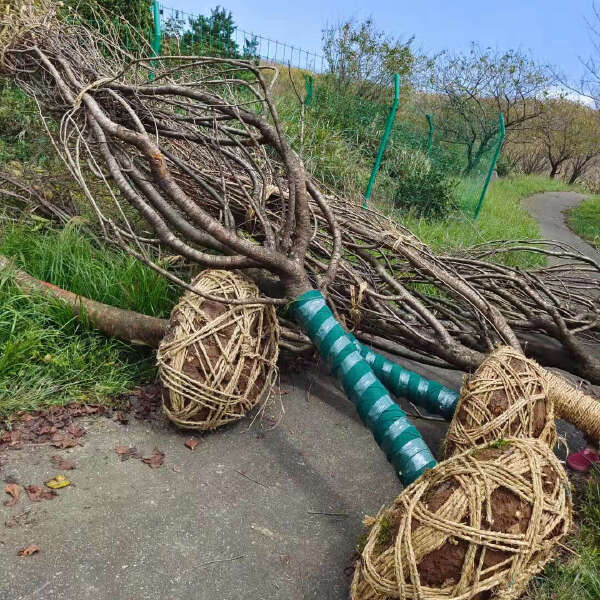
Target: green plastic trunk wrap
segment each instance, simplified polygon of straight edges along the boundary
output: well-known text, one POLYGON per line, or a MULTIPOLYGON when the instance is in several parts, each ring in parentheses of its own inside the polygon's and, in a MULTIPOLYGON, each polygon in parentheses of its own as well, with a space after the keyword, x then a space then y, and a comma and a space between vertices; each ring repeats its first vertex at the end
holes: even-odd
POLYGON ((404 397, 417 406, 422 407, 430 413, 443 416, 447 420, 451 420, 460 394, 434 381, 429 380, 391 361, 367 347, 359 343, 352 334, 348 334, 355 342, 363 357, 370 366, 375 374, 380 380, 394 395, 404 397))
POLYGON ((404 485, 408 485, 420 476, 426 469, 432 468, 437 463, 420 434, 397 404, 394 403, 386 389, 375 375, 355 344, 332 314, 319 290, 311 290, 301 295, 292 305, 294 318, 303 328, 341 383, 347 395, 355 405, 361 418, 373 434, 375 439, 397 471, 404 485))

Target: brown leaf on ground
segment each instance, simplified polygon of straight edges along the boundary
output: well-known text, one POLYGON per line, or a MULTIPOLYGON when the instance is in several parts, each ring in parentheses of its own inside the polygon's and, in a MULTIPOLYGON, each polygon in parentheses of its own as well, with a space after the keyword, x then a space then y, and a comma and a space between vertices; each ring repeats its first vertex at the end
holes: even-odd
POLYGON ((121 461, 125 461, 131 458, 135 458, 139 459, 142 457, 141 453, 137 449, 137 448, 133 446, 129 447, 125 446, 116 446, 115 451, 120 457, 121 461))
POLYGON ((18 556, 25 557, 31 556, 32 555, 40 551, 40 547, 35 544, 34 544, 29 545, 29 546, 18 551, 18 556))
POLYGON ((148 465, 152 468, 156 468, 161 467, 164 461, 165 454, 157 448, 155 448, 151 456, 142 458, 143 462, 148 465))
POLYGON ((2 445, 6 445, 13 448, 20 447, 20 430, 15 429, 5 432, 0 438, 0 442, 2 445))
POLYGON ((30 443, 35 444, 58 441, 60 447, 72 447, 73 442, 71 440, 79 438, 86 434, 86 428, 73 424, 74 418, 87 416, 93 414, 104 414, 105 407, 71 404, 66 406, 52 406, 45 410, 32 411, 18 415, 11 424, 11 431, 0 432, 0 449, 5 445, 13 449, 21 447, 30 443), (65 436, 56 440, 52 438, 57 435, 65 436))
POLYGON ((82 445, 78 440, 68 435, 60 433, 56 433, 52 435, 51 441, 51 445, 60 449, 72 448, 77 446, 82 445))
POLYGON ((185 446, 191 450, 193 450, 200 444, 200 440, 195 438, 189 438, 189 439, 185 441, 185 446))
POLYGON ((57 492, 45 488, 41 486, 29 485, 25 489, 31 502, 39 502, 43 500, 50 500, 57 496, 57 492))
POLYGON ((79 438, 85 435, 86 431, 83 427, 79 426, 72 425, 68 427, 67 432, 74 438, 79 438))
POLYGON ((55 465, 58 469, 63 471, 66 470, 71 470, 76 468, 76 464, 73 461, 67 460, 63 457, 59 455, 54 455, 50 457, 51 463, 55 465))
POLYGON ((143 420, 148 420, 161 418, 162 412, 162 385, 160 384, 150 384, 139 387, 133 391, 129 398, 130 405, 136 419, 143 420))
POLYGON ((4 502, 4 506, 8 507, 12 507, 19 501, 21 490, 20 486, 15 483, 10 483, 5 486, 5 492, 11 496, 11 499, 4 502))

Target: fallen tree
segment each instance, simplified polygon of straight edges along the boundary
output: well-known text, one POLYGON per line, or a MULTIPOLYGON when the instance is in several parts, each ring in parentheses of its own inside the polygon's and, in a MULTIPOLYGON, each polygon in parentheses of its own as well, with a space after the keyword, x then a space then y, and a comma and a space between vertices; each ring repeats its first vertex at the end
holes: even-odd
MULTIPOLYGON (((269 91, 278 73, 271 67, 259 67, 243 61, 198 57, 161 57, 160 61, 130 54, 120 46, 118 34, 109 27, 103 34, 77 24, 76 14, 59 20, 54 4, 43 4, 43 10, 26 4, 17 17, 12 12, 2 20, 5 34, 0 69, 40 103, 43 113, 60 122, 55 145, 98 216, 102 234, 187 289, 188 282, 157 263, 153 247, 158 246, 206 268, 243 269, 260 284, 262 301, 284 306, 311 287, 321 290, 338 321, 362 340, 389 351, 434 365, 473 370, 496 344, 509 344, 552 366, 560 366, 594 382, 600 382, 600 360, 589 348, 600 340, 600 313, 597 299, 600 265, 563 245, 534 241, 499 242, 439 257, 404 227, 353 201, 336 196, 312 178, 286 140, 269 91), (507 266, 504 257, 513 252, 532 252, 563 260, 563 264, 527 272, 507 266), (99 203, 88 185, 91 172, 109 189, 112 203, 99 203)), ((283 345, 299 352, 308 348, 308 340, 293 323, 284 318, 283 345)))

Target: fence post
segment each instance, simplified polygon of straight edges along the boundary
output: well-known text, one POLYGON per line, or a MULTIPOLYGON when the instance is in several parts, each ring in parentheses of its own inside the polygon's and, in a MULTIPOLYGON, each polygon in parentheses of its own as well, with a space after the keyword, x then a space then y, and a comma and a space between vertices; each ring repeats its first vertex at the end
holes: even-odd
POLYGON ((393 127, 394 121, 398 106, 399 101, 400 79, 398 72, 394 76, 394 98, 393 102, 380 143, 367 187, 364 195, 363 208, 365 208, 372 192, 377 173, 393 127))
POLYGON ((304 101, 304 105, 307 107, 309 106, 312 99, 313 93, 314 79, 312 75, 304 74, 305 82, 305 89, 306 93, 304 101))
POLYGON ((429 155, 431 149, 433 137, 434 129, 433 119, 433 115, 429 114, 426 114, 426 117, 428 124, 429 129, 428 136, 426 154, 429 155))
MULTIPOLYGON (((153 54, 156 57, 160 56, 161 46, 161 34, 160 11, 160 6, 158 0, 154 0, 153 5, 153 32, 151 46, 152 46, 153 54)), ((154 78, 154 73, 150 72, 148 77, 151 82, 154 78)), ((157 61, 153 61, 153 65, 157 67, 157 61)))
POLYGON ((505 137, 505 123, 503 114, 499 113, 499 122, 500 138, 487 174, 483 188, 474 214, 474 219, 477 219, 480 213, 488 187, 503 145, 505 137))

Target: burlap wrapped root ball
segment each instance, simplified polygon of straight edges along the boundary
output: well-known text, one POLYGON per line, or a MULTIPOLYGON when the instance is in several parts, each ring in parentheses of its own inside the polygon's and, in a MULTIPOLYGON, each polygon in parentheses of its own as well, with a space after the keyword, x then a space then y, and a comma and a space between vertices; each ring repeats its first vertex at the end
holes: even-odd
MULTIPOLYGON (((234 305, 205 299, 193 292, 187 291, 172 312, 169 329, 159 348, 157 357, 160 375, 164 387, 163 398, 163 409, 168 418, 182 429, 211 430, 241 418, 269 394, 277 377, 277 361, 279 349, 279 326, 274 307, 263 304, 234 305)), ((219 270, 208 270, 202 272, 192 283, 193 287, 210 296, 229 299, 257 298, 260 294, 257 286, 239 273, 219 270)))
POLYGON ((512 348, 502 347, 492 353, 480 366, 475 373, 463 386, 453 419, 449 427, 444 446, 444 455, 448 457, 472 447, 492 442, 499 439, 511 437, 534 438, 540 439, 552 448, 557 442, 553 400, 549 397, 546 372, 536 363, 512 348))
POLYGON ((416 599, 420 600, 515 599, 524 591, 531 577, 540 571, 572 525, 571 497, 566 473, 548 446, 539 440, 511 439, 492 446, 475 448, 450 458, 425 473, 398 496, 391 508, 380 511, 371 529, 356 568, 351 590, 351 600, 416 599))

